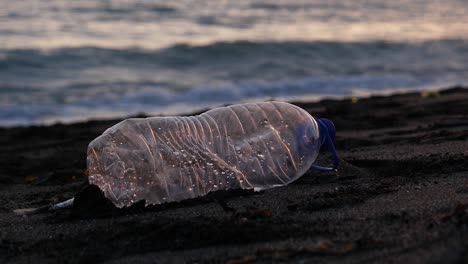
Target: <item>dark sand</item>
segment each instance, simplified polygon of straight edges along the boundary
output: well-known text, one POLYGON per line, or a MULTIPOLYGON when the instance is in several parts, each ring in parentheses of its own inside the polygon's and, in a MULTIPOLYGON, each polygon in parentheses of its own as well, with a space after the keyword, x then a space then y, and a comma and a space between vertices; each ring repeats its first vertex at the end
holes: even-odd
MULTIPOLYGON (((113 209, 95 188, 86 187, 86 149, 89 142, 117 121, 96 121, 78 124, 6 129, 0 129, 0 263, 82 263, 95 262, 118 263, 268 263, 272 262, 309 263, 375 262, 384 263, 468 263, 468 89, 454 88, 424 97, 417 93, 362 99, 355 103, 350 100, 335 101, 331 100, 299 105, 317 116, 334 119, 338 131, 337 148, 344 162, 339 174, 310 172, 291 185, 257 193, 241 191, 221 192, 198 199, 148 208, 139 204, 125 210, 113 209), (71 198, 79 192, 75 209, 25 216, 15 215, 12 210, 25 207, 36 207, 71 198)), ((330 162, 324 153, 318 163, 330 162)))

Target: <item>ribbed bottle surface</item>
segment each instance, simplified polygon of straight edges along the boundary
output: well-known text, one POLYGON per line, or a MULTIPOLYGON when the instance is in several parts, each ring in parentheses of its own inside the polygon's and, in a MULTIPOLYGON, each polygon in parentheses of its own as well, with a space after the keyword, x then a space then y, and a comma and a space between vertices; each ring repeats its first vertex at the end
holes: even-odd
POLYGON ((118 207, 128 206, 139 200, 146 200, 146 204, 157 204, 202 196, 211 191, 237 188, 261 190, 288 184, 304 174, 315 160, 320 147, 318 126, 314 119, 304 110, 291 104, 280 102, 266 102, 264 103, 249 103, 217 108, 197 116, 185 117, 156 117, 141 119, 128 119, 110 128, 88 145, 88 158, 89 182, 101 188, 107 197, 118 207))

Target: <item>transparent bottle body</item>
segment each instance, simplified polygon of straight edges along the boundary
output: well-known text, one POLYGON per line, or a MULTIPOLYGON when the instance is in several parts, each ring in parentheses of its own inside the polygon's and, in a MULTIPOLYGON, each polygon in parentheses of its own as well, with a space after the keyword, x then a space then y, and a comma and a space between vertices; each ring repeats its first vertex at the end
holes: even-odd
POLYGON ((319 130, 313 117, 302 109, 291 104, 279 102, 267 102, 263 103, 249 103, 217 108, 196 116, 184 117, 159 117, 128 119, 110 128, 89 144, 87 157, 90 184, 96 184, 117 207, 128 206, 139 200, 146 200, 146 204, 157 204, 202 196, 213 191, 239 188, 260 190, 289 184, 304 174, 316 159, 320 146, 319 130))

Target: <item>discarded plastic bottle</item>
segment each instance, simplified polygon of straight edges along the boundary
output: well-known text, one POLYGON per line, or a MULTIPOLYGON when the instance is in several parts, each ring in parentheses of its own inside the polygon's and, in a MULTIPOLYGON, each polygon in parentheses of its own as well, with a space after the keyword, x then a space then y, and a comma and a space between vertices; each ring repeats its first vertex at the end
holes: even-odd
POLYGON ((338 165, 338 158, 333 146, 335 128, 332 122, 326 119, 315 119, 304 110, 291 104, 280 102, 266 102, 262 103, 249 103, 217 108, 196 116, 184 117, 169 117, 133 118, 121 122, 110 128, 89 144, 87 157, 90 184, 96 184, 117 207, 129 206, 138 200, 146 200, 146 204, 157 204, 202 196, 212 191, 238 188, 260 190, 287 185, 300 177, 310 168, 321 170, 335 170, 338 165), (312 165, 318 154, 321 145, 326 142, 330 145, 334 160, 333 169, 312 165))

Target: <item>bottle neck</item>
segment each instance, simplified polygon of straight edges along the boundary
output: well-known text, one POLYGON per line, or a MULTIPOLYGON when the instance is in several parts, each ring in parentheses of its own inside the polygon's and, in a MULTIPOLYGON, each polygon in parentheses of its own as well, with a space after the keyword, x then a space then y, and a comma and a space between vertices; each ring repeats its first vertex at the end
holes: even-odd
POLYGON ((338 156, 333 142, 335 138, 336 132, 335 126, 334 126, 333 122, 327 119, 321 118, 316 119, 316 120, 319 130, 319 140, 321 145, 325 144, 325 142, 328 146, 332 154, 333 160, 333 168, 319 166, 317 165, 312 165, 311 168, 321 171, 328 171, 337 170, 337 169, 339 165, 339 158, 338 156))
POLYGON ((327 138, 330 138, 332 142, 335 140, 336 134, 336 129, 332 121, 328 119, 322 118, 317 118, 315 119, 318 125, 319 131, 319 139, 322 145, 327 142, 327 138))

